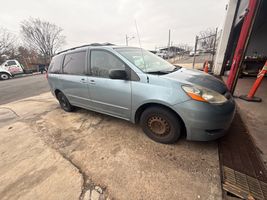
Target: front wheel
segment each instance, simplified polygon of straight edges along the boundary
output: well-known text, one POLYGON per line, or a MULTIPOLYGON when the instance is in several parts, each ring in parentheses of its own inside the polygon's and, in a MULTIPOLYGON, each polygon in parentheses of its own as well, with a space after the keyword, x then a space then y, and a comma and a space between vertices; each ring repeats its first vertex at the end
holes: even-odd
POLYGON ((10 75, 6 73, 0 73, 0 80, 8 80, 10 77, 10 75))
POLYGON ((178 140, 181 134, 182 128, 182 123, 180 119, 171 111, 165 108, 159 107, 149 107, 142 113, 140 121, 142 129, 148 137, 157 142, 163 143, 167 144, 174 143, 178 140))
POLYGON ((69 102, 66 96, 61 92, 60 91, 57 95, 57 98, 61 107, 64 111, 69 112, 73 111, 73 107, 69 102))

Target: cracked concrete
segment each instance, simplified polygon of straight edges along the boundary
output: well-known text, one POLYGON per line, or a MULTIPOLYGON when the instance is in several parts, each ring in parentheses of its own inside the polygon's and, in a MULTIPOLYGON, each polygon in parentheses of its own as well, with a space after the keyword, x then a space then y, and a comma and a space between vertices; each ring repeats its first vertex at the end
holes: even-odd
POLYGON ((2 200, 19 199, 78 199, 81 191, 82 179, 78 171, 63 158, 55 150, 48 148, 40 138, 33 134, 30 126, 22 122, 16 122, 11 125, 3 126, 0 129, 0 152, 1 156, 0 171, 1 171, 0 178, 0 195, 2 200))
POLYGON ((60 109, 57 102, 50 94, 46 93, 38 96, 4 105, 4 107, 12 109, 19 116, 11 120, 8 125, 0 127, 0 157, 1 161, 0 168, 0 196, 11 197, 18 197, 22 199, 37 199, 35 194, 43 194, 42 199, 78 199, 82 200, 119 199, 221 199, 217 144, 213 142, 206 143, 194 142, 188 142, 183 139, 174 145, 165 145, 156 143, 147 138, 138 126, 122 120, 88 111, 79 109, 72 113, 66 113, 60 109), (53 188, 52 192, 46 192, 45 188, 53 188), (27 142, 28 146, 23 144, 27 142))

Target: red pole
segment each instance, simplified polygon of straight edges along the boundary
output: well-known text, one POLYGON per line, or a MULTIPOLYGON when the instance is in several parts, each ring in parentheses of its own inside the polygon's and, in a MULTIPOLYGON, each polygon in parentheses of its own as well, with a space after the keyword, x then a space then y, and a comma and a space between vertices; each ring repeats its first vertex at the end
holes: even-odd
POLYGON ((243 24, 241 30, 237 45, 234 55, 231 67, 229 76, 227 80, 227 86, 230 91, 233 92, 234 89, 235 79, 237 75, 239 66, 240 66, 241 61, 246 45, 246 44, 252 24, 255 12, 256 12, 257 4, 257 0, 249 0, 249 4, 247 10, 248 11, 245 16, 243 24))

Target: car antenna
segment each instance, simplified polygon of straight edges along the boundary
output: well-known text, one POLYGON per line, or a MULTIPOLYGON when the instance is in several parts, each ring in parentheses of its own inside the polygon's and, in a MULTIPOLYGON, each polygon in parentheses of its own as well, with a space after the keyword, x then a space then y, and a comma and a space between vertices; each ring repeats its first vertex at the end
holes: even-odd
MULTIPOLYGON (((141 52, 144 64, 144 66, 146 70, 147 73, 146 65, 144 57, 143 50, 141 44, 139 33, 136 19, 135 21, 135 25, 138 39, 141 52)), ((149 82, 149 79, 147 75, 147 82, 149 82)))

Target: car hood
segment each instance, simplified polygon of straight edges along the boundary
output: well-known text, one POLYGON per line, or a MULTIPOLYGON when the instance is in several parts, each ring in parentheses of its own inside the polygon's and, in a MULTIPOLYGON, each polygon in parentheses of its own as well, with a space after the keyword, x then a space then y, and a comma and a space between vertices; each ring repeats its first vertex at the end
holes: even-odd
POLYGON ((198 85, 218 92, 221 94, 223 94, 227 91, 227 87, 226 86, 222 81, 215 77, 205 73, 198 70, 194 70, 183 68, 180 69, 176 71, 162 76, 162 77, 176 81, 177 81, 184 84, 198 85))

